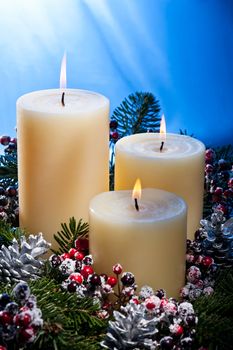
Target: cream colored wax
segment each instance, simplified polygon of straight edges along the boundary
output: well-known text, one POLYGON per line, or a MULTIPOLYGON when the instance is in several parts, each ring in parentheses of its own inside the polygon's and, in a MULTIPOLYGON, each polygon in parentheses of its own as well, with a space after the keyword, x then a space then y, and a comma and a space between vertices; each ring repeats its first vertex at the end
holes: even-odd
POLYGON ((90 250, 94 257, 95 269, 98 273, 106 273, 112 275, 112 266, 117 263, 122 264, 124 271, 128 271, 135 274, 136 282, 139 288, 146 284, 156 289, 161 288, 165 288, 169 296, 178 297, 180 288, 184 285, 185 257, 186 235, 186 204, 182 199, 175 195, 165 191, 153 189, 144 189, 139 204, 139 211, 137 211, 131 198, 132 191, 118 191, 101 193, 92 199, 90 203, 90 215, 89 219, 90 227, 90 250))
POLYGON ((25 228, 32 233, 42 231, 48 241, 53 241, 53 234, 60 230, 60 222, 67 222, 73 215, 78 221, 81 217, 87 222, 89 202, 92 197, 100 192, 108 190, 108 160, 109 156, 108 149, 108 126, 109 100, 105 97, 94 92, 81 90, 65 89, 64 107, 61 103, 61 91, 57 89, 33 92, 20 97, 17 102, 17 121, 18 143, 19 173, 19 192, 20 226, 25 228))
POLYGON ((202 217, 204 184, 204 162, 205 148, 202 142, 188 136, 173 134, 167 134, 162 152, 160 152, 161 136, 157 133, 145 133, 124 137, 116 143, 115 183, 115 189, 120 190, 131 189, 137 177, 141 179, 142 187, 150 187, 162 189, 176 194, 184 199, 188 206, 188 237, 193 238, 195 232, 199 226, 199 222, 202 217))

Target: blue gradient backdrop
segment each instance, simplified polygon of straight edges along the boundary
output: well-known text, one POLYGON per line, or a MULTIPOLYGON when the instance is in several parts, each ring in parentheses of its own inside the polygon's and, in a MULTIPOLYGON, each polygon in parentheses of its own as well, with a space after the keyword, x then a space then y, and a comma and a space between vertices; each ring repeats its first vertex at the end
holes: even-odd
POLYGON ((20 95, 35 90, 58 87, 59 79, 60 65, 64 50, 68 53, 68 87, 94 90, 103 93, 111 99, 111 111, 129 94, 136 91, 150 91, 158 97, 166 117, 168 131, 177 133, 181 129, 185 129, 209 145, 219 145, 233 142, 233 1, 228 0, 31 0, 0 0, 0 80, 1 84, 0 105, 0 133, 14 135, 15 119, 15 102, 20 95))

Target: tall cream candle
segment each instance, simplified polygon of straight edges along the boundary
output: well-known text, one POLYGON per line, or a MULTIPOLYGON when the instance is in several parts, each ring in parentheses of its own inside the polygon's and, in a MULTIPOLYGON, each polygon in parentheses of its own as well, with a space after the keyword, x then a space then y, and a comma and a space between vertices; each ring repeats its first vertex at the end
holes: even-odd
POLYGON ((92 197, 100 192, 108 190, 108 137, 109 133, 108 128, 109 100, 102 95, 89 91, 69 89, 65 89, 65 107, 61 102, 61 90, 57 89, 32 92, 19 98, 17 102, 17 123, 18 141, 20 226, 25 228, 33 234, 41 230, 48 241, 52 241, 53 234, 60 230, 60 222, 67 222, 72 215, 78 220, 82 218, 87 221, 89 202, 92 197))
POLYGON ((160 288, 165 288, 169 296, 178 297, 180 289, 184 283, 186 236, 186 204, 182 199, 175 195, 165 191, 153 189, 143 189, 142 194, 142 198, 138 202, 139 210, 137 211, 131 198, 132 191, 117 191, 101 193, 92 199, 90 203, 90 230, 89 234, 90 240, 90 250, 94 257, 95 269, 98 273, 103 273, 112 274, 112 266, 119 262, 123 267, 124 271, 128 271, 135 274, 136 282, 139 288, 146 284, 151 286, 155 289, 160 288))
POLYGON ((202 142, 188 136, 173 134, 167 134, 162 151, 160 151, 161 143, 161 135, 156 133, 143 133, 125 137, 120 140, 116 143, 115 178, 115 189, 120 190, 131 189, 135 181, 135 176, 140 177, 143 187, 150 187, 162 189, 176 194, 184 199, 188 206, 188 237, 193 238, 195 232, 199 225, 200 220, 202 217, 204 184, 204 162, 205 148, 202 142))

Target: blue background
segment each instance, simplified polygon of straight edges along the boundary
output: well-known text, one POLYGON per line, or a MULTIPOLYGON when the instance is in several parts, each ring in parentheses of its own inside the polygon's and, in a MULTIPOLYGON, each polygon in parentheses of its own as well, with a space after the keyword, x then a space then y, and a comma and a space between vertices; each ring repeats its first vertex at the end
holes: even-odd
POLYGON ((15 102, 20 95, 35 90, 58 87, 61 61, 65 49, 67 53, 67 64, 68 88, 82 88, 97 91, 109 97, 111 101, 111 112, 129 94, 136 91, 150 91, 159 99, 166 118, 168 131, 177 133, 181 129, 185 129, 209 145, 218 145, 233 142, 233 1, 229 0, 32 0, 0 0, 0 81, 1 85, 0 104, 0 133, 14 135, 15 119, 15 102))

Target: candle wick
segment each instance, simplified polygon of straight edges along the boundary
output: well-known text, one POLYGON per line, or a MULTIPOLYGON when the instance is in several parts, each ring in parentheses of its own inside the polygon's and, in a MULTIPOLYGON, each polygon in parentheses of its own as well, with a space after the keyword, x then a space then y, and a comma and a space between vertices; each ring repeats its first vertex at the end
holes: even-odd
POLYGON ((162 140, 160 148, 160 152, 162 152, 164 144, 164 140, 163 142, 162 140))
POLYGON ((62 95, 61 100, 62 106, 65 106, 64 98, 65 96, 65 92, 63 92, 62 95))
POLYGON ((135 203, 135 207, 138 212, 139 210, 138 202, 137 198, 134 198, 135 203))

